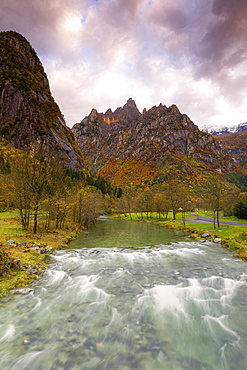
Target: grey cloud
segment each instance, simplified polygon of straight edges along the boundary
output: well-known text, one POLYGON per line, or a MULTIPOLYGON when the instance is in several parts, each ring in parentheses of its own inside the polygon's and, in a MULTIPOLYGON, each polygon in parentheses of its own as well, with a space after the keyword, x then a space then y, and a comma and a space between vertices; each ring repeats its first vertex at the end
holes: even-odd
POLYGON ((138 16, 137 14, 138 4, 143 1, 137 0, 127 0, 123 1, 103 1, 96 4, 92 7, 88 9, 88 16, 85 25, 85 30, 82 32, 81 41, 89 45, 96 50, 98 54, 104 58, 114 57, 114 51, 122 43, 136 39, 138 26, 138 16))
POLYGON ((243 53, 247 45, 247 27, 246 23, 247 15, 247 4, 246 0, 240 0, 236 1, 228 0, 216 0, 196 1, 178 0, 172 2, 168 1, 160 2, 159 6, 152 11, 148 17, 151 21, 158 38, 156 43, 160 43, 160 53, 169 52, 176 60, 177 65, 183 62, 185 56, 188 61, 193 63, 196 78, 208 76, 212 73, 216 73, 227 67, 238 65, 244 58, 243 53))
POLYGON ((244 0, 233 1, 225 0, 215 0, 212 4, 212 16, 208 23, 206 32, 198 47, 198 54, 196 55, 200 62, 202 67, 202 74, 218 73, 226 68, 234 67, 241 63, 246 56, 247 38, 247 28, 246 24, 247 14, 247 2, 244 0), (209 68, 205 68, 207 64, 209 68))
MULTIPOLYGON (((72 112, 74 120, 76 110, 81 113, 77 120, 83 118, 84 111, 83 104, 97 107, 95 103, 98 77, 110 71, 118 73, 128 80, 129 89, 120 96, 128 95, 138 100, 133 94, 134 81, 148 90, 155 105, 161 102, 165 104, 174 103, 182 106, 190 104, 180 90, 191 88, 185 84, 179 90, 173 89, 170 96, 173 100, 168 103, 163 99, 170 99, 166 90, 173 81, 168 75, 169 69, 173 69, 174 85, 176 85, 176 75, 184 77, 184 81, 208 81, 214 87, 214 95, 216 91, 231 104, 241 104, 247 94, 242 82, 246 80, 245 68, 247 48, 247 0, 101 0, 97 1, 91 0, 0 0, 0 24, 2 30, 12 29, 21 33, 29 40, 50 73, 49 80, 54 83, 54 90, 63 111, 72 112), (83 22, 75 33, 63 27, 64 19, 69 15, 83 18, 83 22), (55 72, 61 70, 61 81, 55 72), (72 104, 68 97, 72 97, 72 104)), ((188 94, 195 101, 190 105, 195 110, 206 105, 198 101, 204 97, 196 95, 196 88, 188 94)), ((112 98, 107 107, 113 104, 122 105, 124 101, 116 101, 116 93, 112 92, 112 98)), ((219 109, 211 106, 210 110, 215 112, 219 109)), ((104 101, 105 97, 99 96, 98 99, 104 101)), ((210 99, 208 94, 207 103, 210 99)))
POLYGON ((177 33, 183 32, 188 25, 189 20, 186 14, 185 9, 176 7, 174 6, 170 6, 162 9, 164 10, 160 12, 159 12, 155 18, 155 22, 156 22, 164 27, 169 28, 174 32, 177 33))
POLYGON ((28 39, 40 54, 47 55, 55 51, 59 53, 63 54, 63 41, 59 32, 59 27, 61 26, 63 19, 63 15, 72 11, 80 10, 80 3, 76 0, 61 0, 57 1, 43 0, 1 0, 0 7, 0 23, 2 31, 11 29, 21 33, 28 39))

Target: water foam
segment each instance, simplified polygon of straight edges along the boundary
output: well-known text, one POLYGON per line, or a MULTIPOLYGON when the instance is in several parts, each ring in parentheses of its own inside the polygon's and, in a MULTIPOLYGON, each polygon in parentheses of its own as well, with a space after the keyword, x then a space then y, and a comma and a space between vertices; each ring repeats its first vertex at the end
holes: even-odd
POLYGON ((70 278, 66 272, 61 270, 49 270, 47 271, 48 279, 47 286, 57 285, 59 286, 65 278, 70 279, 70 278))
POLYGON ((33 352, 26 354, 20 357, 16 363, 11 368, 11 370, 28 370, 37 368, 41 368, 38 366, 37 367, 33 364, 35 364, 35 360, 36 360, 42 355, 43 351, 33 351, 33 352), (32 363, 32 367, 31 365, 32 363))
POLYGON ((8 326, 4 334, 0 339, 0 342, 6 341, 10 341, 14 336, 15 332, 15 326, 11 324, 8 324, 8 326))

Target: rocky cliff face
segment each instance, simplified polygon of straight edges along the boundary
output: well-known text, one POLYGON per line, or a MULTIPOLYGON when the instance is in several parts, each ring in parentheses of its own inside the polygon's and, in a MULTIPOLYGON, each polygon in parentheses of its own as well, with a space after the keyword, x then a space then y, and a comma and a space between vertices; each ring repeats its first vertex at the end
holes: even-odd
POLYGON ((232 133, 222 134, 218 136, 218 138, 226 147, 228 151, 228 152, 233 158, 236 164, 240 165, 242 167, 246 168, 247 160, 247 131, 243 130, 238 132, 232 133))
POLYGON ((135 104, 132 99, 129 99, 126 105, 113 113, 109 110, 104 113, 98 113, 94 108, 89 116, 84 118, 81 122, 74 125, 73 130, 77 142, 85 156, 93 159, 96 168, 101 168, 105 163, 113 158, 122 159, 129 157, 141 158, 146 161, 152 161, 157 162, 165 153, 170 152, 178 154, 195 160, 215 169, 223 168, 227 168, 232 165, 232 161, 227 151, 222 143, 211 135, 201 131, 185 114, 181 114, 178 108, 174 105, 167 107, 161 104, 148 110, 144 109, 142 115, 137 109, 135 104), (133 107, 129 118, 126 107, 133 107), (119 115, 115 115, 118 110, 119 115))
POLYGON ((82 155, 75 142, 73 134, 71 130, 67 128, 63 117, 58 106, 55 102, 51 94, 48 80, 41 63, 34 50, 25 38, 21 35, 12 31, 0 32, 0 137, 9 141, 13 147, 20 149, 25 149, 29 147, 34 143, 45 144, 62 159, 64 164, 74 169, 80 170, 83 166, 82 155))
POLYGON ((205 132, 210 132, 210 134, 217 137, 217 139, 221 141, 225 146, 230 156, 234 159, 235 163, 242 167, 246 167, 247 161, 247 122, 246 122, 230 127, 211 128, 205 129, 205 132))

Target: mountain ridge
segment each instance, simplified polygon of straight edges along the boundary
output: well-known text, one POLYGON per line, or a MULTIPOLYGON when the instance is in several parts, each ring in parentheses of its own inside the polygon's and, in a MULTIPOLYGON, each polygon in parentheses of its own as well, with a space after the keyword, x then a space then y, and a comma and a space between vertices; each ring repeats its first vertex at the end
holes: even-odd
POLYGON ((202 131, 209 133, 214 136, 218 136, 223 135, 247 131, 247 122, 244 122, 237 125, 229 126, 231 127, 223 126, 216 128, 213 127, 215 126, 206 126, 202 128, 202 131))
POLYGON ((182 114, 176 105, 168 107, 161 104, 148 109, 144 109, 142 114, 131 120, 122 120, 119 116, 117 122, 111 120, 107 115, 112 112, 109 108, 105 113, 98 113, 95 109, 79 123, 75 124, 72 128, 74 134, 78 145, 81 149, 84 156, 96 170, 101 172, 102 168, 107 169, 104 173, 110 172, 110 166, 113 165, 113 161, 125 161, 133 159, 138 159, 143 162, 148 163, 158 163, 168 153, 178 157, 196 161, 199 165, 220 171, 224 169, 227 170, 234 166, 234 162, 229 155, 225 145, 216 138, 209 134, 201 131, 190 119, 186 114, 182 114))
MULTIPOLYGON (((179 153, 186 156, 194 155, 198 158, 199 147, 203 148, 213 146, 213 150, 212 155, 218 152, 226 154, 224 146, 216 139, 212 135, 202 132, 189 118, 186 114, 181 114, 176 105, 168 107, 161 104, 148 109, 144 109, 142 114, 140 113, 138 117, 127 121, 118 116, 118 120, 111 120, 108 115, 111 110, 109 109, 104 113, 98 113, 96 109, 92 109, 91 113, 87 116, 79 123, 75 124, 72 128, 77 142, 82 149, 85 155, 87 155, 87 147, 93 144, 95 150, 106 145, 110 145, 113 141, 116 150, 119 145, 119 141, 124 141, 124 151, 128 146, 128 134, 134 140, 138 142, 137 149, 132 148, 132 155, 144 154, 138 147, 142 144, 151 146, 156 144, 163 150, 178 150, 179 153), (196 148, 189 145, 194 140, 197 144, 196 148)), ((119 155, 123 157, 124 153, 119 147, 120 152, 119 155)), ((117 110, 124 109, 119 107, 117 110)))

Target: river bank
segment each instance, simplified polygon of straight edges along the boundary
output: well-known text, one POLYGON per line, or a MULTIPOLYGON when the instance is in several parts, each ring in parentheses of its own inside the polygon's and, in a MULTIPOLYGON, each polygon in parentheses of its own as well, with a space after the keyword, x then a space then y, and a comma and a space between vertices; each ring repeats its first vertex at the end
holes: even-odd
POLYGON ((64 229, 58 229, 47 232, 41 232, 34 234, 30 231, 24 231, 21 226, 19 218, 17 214, 13 212, 2 212, 0 215, 0 299, 16 289, 27 287, 44 272, 47 266, 48 258, 51 253, 56 250, 66 248, 69 242, 78 235, 78 231, 74 225, 69 225, 64 229))
POLYGON ((214 228, 213 222, 205 221, 203 216, 199 216, 195 219, 195 215, 186 214, 185 223, 182 218, 182 214, 178 214, 177 220, 171 220, 172 215, 168 215, 167 219, 164 217, 159 219, 155 213, 150 213, 149 218, 147 218, 145 214, 132 213, 134 214, 123 214, 115 216, 126 220, 135 220, 141 222, 152 222, 165 227, 183 231, 189 234, 190 237, 195 240, 205 240, 214 242, 224 248, 230 248, 233 252, 233 256, 241 259, 247 262, 247 225, 242 222, 233 221, 225 219, 220 221, 220 228, 214 228))

